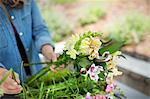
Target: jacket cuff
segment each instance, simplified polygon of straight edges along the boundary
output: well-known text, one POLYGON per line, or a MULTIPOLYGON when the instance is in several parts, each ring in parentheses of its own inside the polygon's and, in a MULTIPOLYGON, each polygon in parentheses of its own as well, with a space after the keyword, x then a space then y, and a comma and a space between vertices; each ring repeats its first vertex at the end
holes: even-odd
POLYGON ((44 45, 50 45, 54 48, 52 49, 55 49, 54 45, 51 40, 47 37, 43 36, 44 37, 40 37, 40 39, 36 42, 36 46, 38 50, 38 52, 42 53, 41 52, 41 50, 44 45))

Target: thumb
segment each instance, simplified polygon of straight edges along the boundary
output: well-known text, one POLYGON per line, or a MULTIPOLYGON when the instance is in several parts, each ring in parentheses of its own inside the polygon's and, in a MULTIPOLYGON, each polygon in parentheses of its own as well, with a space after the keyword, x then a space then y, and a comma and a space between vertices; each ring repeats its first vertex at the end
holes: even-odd
POLYGON ((51 57, 53 62, 57 61, 57 56, 54 52, 51 57))

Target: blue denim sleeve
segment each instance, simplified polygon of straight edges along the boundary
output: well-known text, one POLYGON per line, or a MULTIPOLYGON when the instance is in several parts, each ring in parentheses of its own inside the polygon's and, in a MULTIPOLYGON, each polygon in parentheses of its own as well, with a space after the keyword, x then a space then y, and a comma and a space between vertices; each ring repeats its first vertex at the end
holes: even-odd
POLYGON ((0 62, 0 67, 5 68, 5 66, 1 63, 0 62))
POLYGON ((32 2, 31 6, 33 7, 31 9, 32 13, 31 11, 32 15, 32 27, 33 31, 32 29, 34 40, 35 40, 35 44, 39 52, 41 52, 41 49, 43 45, 48 44, 49 44, 53 47, 54 47, 51 39, 50 32, 49 34, 48 29, 44 22, 44 20, 43 20, 39 10, 35 1, 36 0, 32 0, 32 2))

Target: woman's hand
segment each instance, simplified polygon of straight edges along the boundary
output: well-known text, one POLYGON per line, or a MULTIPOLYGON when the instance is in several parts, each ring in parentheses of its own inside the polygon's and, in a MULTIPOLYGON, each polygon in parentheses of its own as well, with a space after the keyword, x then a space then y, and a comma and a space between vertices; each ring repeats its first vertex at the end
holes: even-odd
MULTIPOLYGON (((42 53, 46 58, 47 59, 50 61, 54 61, 52 62, 57 61, 57 57, 60 56, 54 52, 53 48, 49 45, 44 45, 42 48, 42 53)), ((56 70, 54 65, 52 66, 50 66, 50 70, 54 71, 52 72, 57 72, 58 70, 62 70, 64 67, 64 65, 62 65, 58 68, 56 70)))
POLYGON ((54 48, 47 44, 43 46, 42 49, 42 53, 46 58, 47 59, 50 61, 54 61, 53 62, 57 60, 57 56, 53 49, 54 48))
MULTIPOLYGON (((6 94, 17 94, 21 92, 22 90, 22 89, 21 85, 17 85, 20 84, 19 75, 16 73, 15 72, 16 82, 13 78, 12 80, 12 74, 8 76, 8 77, 0 86, 0 87, 4 92, 6 94)), ((0 80, 3 78, 6 73, 7 72, 9 71, 3 68, 0 68, 0 80)))

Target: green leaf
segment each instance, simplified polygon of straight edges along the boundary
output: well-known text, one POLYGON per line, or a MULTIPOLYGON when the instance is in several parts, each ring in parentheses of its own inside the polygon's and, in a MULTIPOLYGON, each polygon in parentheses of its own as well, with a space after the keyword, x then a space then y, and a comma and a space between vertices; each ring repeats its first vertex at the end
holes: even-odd
POLYGON ((119 50, 120 50, 120 48, 125 44, 122 42, 112 42, 112 44, 105 46, 102 47, 99 51, 100 54, 102 54, 107 51, 111 52, 109 53, 111 54, 119 50))
POLYGON ((41 69, 38 73, 32 76, 28 79, 27 79, 25 83, 27 83, 27 85, 31 84, 33 82, 38 79, 44 75, 50 70, 49 67, 44 67, 46 68, 41 69))
POLYGON ((105 77, 104 73, 100 72, 102 73, 98 74, 100 78, 104 81, 106 80, 106 75, 105 77))
POLYGON ((42 99, 43 93, 44 82, 41 83, 41 84, 39 96, 39 99, 42 99))
POLYGON ((83 68, 87 68, 86 67, 91 65, 91 61, 89 61, 87 57, 82 57, 84 58, 81 58, 78 64, 83 68))

